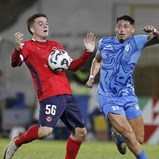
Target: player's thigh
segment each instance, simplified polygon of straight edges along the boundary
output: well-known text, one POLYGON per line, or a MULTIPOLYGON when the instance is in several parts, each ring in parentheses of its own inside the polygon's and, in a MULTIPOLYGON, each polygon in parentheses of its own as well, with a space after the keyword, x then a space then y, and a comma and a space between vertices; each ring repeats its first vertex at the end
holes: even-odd
POLYGON ((61 119, 73 134, 75 133, 75 129, 78 128, 85 128, 85 124, 81 113, 77 102, 74 96, 70 95, 67 95, 67 101, 66 108, 63 113, 60 119, 61 119))
POLYGON ((129 105, 126 109, 125 111, 126 115, 127 118, 135 134, 136 138, 137 139, 139 143, 143 143, 144 137, 144 123, 142 113, 140 108, 138 104, 137 103, 135 104, 129 105))
POLYGON ((140 116, 134 119, 129 120, 129 122, 135 134, 137 140, 141 145, 143 143, 144 137, 144 125, 143 116, 140 116))
POLYGON ((50 97, 46 99, 41 102, 40 103, 40 110, 39 119, 39 123, 41 127, 50 127, 54 128, 55 125, 60 118, 60 117, 64 111, 65 110, 65 106, 66 100, 64 95, 59 95, 61 96, 56 96, 50 97))
POLYGON ((132 127, 131 126, 125 116, 126 115, 121 115, 117 114, 109 113, 108 118, 109 116, 109 120, 111 124, 114 128, 116 130, 121 134, 125 136, 126 137, 129 133, 133 133, 132 127))

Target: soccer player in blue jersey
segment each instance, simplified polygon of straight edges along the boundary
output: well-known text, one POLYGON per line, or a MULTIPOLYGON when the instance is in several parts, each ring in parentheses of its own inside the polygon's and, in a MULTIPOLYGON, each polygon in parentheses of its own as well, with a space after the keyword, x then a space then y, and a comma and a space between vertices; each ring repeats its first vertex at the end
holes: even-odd
POLYGON ((159 38, 159 33, 154 26, 150 25, 146 25, 143 29, 146 33, 152 33, 149 35, 133 35, 135 31, 134 20, 132 17, 125 15, 117 18, 115 30, 116 36, 108 38, 104 37, 100 40, 96 55, 92 63, 90 71, 90 75, 89 79, 86 84, 89 89, 93 87, 94 80, 96 75, 100 70, 100 80, 98 86, 98 99, 100 107, 105 116, 107 120, 112 126, 116 131, 112 133, 112 137, 116 143, 117 147, 121 154, 126 154, 126 148, 127 146, 137 159, 148 159, 144 151, 141 146, 143 142, 144 138, 144 123, 142 114, 140 108, 138 104, 138 99, 135 94, 134 87, 133 75, 136 65, 141 53, 142 49, 147 46, 159 43, 158 36, 159 38))

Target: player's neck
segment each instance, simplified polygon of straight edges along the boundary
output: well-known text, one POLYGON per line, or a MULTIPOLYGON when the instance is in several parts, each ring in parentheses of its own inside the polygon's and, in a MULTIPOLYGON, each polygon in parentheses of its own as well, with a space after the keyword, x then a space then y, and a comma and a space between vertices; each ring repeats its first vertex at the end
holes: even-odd
POLYGON ((40 37, 33 36, 32 39, 34 41, 43 42, 47 42, 47 38, 45 37, 42 38, 40 37))
POLYGON ((119 39, 119 42, 122 43, 125 41, 123 39, 119 39))
POLYGON ((36 42, 43 43, 47 43, 48 40, 43 41, 41 40, 35 40, 33 37, 31 40, 36 42))

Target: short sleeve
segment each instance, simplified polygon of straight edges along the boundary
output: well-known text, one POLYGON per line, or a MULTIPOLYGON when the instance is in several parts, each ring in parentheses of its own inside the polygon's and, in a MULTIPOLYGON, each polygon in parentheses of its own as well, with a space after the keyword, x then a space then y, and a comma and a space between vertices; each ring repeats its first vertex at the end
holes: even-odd
POLYGON ((101 49, 103 38, 99 40, 97 51, 97 55, 101 55, 101 49))
POLYGON ((148 35, 138 35, 134 36, 136 43, 137 44, 139 49, 142 50, 145 46, 145 45, 148 41, 148 35))

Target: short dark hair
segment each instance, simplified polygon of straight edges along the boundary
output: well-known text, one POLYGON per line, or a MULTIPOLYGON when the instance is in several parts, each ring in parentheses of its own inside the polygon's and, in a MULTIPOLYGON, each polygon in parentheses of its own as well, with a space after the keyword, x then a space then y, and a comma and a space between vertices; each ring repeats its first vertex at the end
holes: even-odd
POLYGON ((28 30, 31 34, 33 34, 30 29, 31 25, 33 24, 35 19, 41 17, 46 17, 44 18, 48 19, 46 15, 42 13, 36 13, 38 14, 34 14, 28 18, 27 22, 27 26, 28 30))
POLYGON ((117 21, 124 20, 130 22, 130 24, 134 25, 135 24, 135 20, 131 17, 127 15, 123 15, 123 16, 118 17, 116 21, 117 24, 119 22, 117 21))

